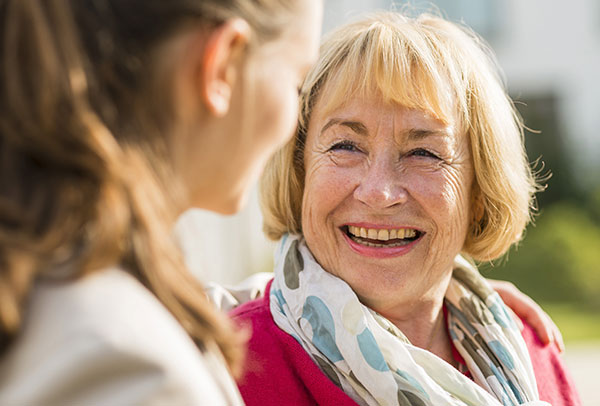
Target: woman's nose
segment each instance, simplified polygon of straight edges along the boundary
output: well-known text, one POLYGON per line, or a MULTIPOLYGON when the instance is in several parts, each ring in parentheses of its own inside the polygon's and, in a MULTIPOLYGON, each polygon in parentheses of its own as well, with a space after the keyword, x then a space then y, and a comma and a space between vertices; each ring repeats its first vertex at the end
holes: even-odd
POLYGON ((358 200, 372 208, 381 209, 389 207, 406 202, 408 198, 408 193, 402 181, 402 175, 400 170, 391 163, 377 163, 370 165, 364 177, 354 192, 354 197, 358 200))

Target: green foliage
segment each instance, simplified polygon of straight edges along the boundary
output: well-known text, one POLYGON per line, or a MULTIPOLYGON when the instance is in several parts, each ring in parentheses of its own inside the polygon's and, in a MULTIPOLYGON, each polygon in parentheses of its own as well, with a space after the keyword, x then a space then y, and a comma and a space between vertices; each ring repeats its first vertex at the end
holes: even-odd
POLYGON ((588 198, 586 202, 586 206, 591 215, 597 224, 600 224, 600 187, 598 187, 590 193, 588 198))
POLYGON ((594 214, 578 205, 568 202, 559 202, 548 207, 541 213, 535 226, 531 227, 521 245, 510 252, 508 259, 497 265, 483 267, 484 274, 489 277, 510 280, 537 301, 544 302, 567 302, 580 304, 593 309, 600 310, 600 226, 594 219, 594 214))
POLYGON ((600 312, 587 311, 580 306, 572 304, 542 304, 542 306, 561 330, 564 340, 568 344, 578 341, 596 341, 600 340, 600 312))

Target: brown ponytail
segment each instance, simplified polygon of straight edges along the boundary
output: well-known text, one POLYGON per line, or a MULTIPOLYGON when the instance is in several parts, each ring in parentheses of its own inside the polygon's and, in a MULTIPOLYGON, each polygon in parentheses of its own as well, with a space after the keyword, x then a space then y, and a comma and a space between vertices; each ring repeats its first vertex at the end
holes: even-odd
POLYGON ((210 305, 199 282, 187 272, 179 251, 171 236, 173 223, 182 203, 182 193, 173 179, 166 151, 167 138, 164 134, 169 118, 168 100, 158 103, 147 95, 157 92, 157 75, 151 67, 157 45, 186 24, 219 23, 231 17, 244 17, 255 30, 257 41, 266 41, 278 34, 292 15, 294 0, 71 0, 0 0, 0 199, 0 352, 4 351, 19 332, 32 285, 39 278, 69 279, 119 264, 141 281, 171 312, 201 347, 211 342, 217 343, 234 371, 241 354, 243 338, 232 330, 228 320, 210 305))

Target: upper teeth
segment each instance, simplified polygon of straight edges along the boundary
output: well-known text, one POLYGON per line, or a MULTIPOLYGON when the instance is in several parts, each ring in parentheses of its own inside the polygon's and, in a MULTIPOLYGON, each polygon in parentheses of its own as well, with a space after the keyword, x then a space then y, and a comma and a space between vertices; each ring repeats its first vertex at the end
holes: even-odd
POLYGON ((413 229, 402 228, 398 229, 370 229, 362 227, 348 226, 349 232, 355 236, 364 238, 375 239, 385 241, 392 239, 396 239, 413 238, 417 235, 417 231, 413 229))

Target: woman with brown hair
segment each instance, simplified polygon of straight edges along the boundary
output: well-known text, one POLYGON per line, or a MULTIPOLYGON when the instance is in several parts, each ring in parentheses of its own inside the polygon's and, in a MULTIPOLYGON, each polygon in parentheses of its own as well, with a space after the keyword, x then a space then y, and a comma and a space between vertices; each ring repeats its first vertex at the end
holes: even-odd
POLYGON ((236 212, 268 156, 291 136, 297 117, 297 88, 317 53, 322 3, 318 0, 72 0, 0 0, 0 377, 0 404, 193 404, 230 405, 242 403, 228 373, 238 370, 242 339, 206 299, 201 286, 186 270, 170 231, 176 216, 192 206, 224 213, 236 212))

